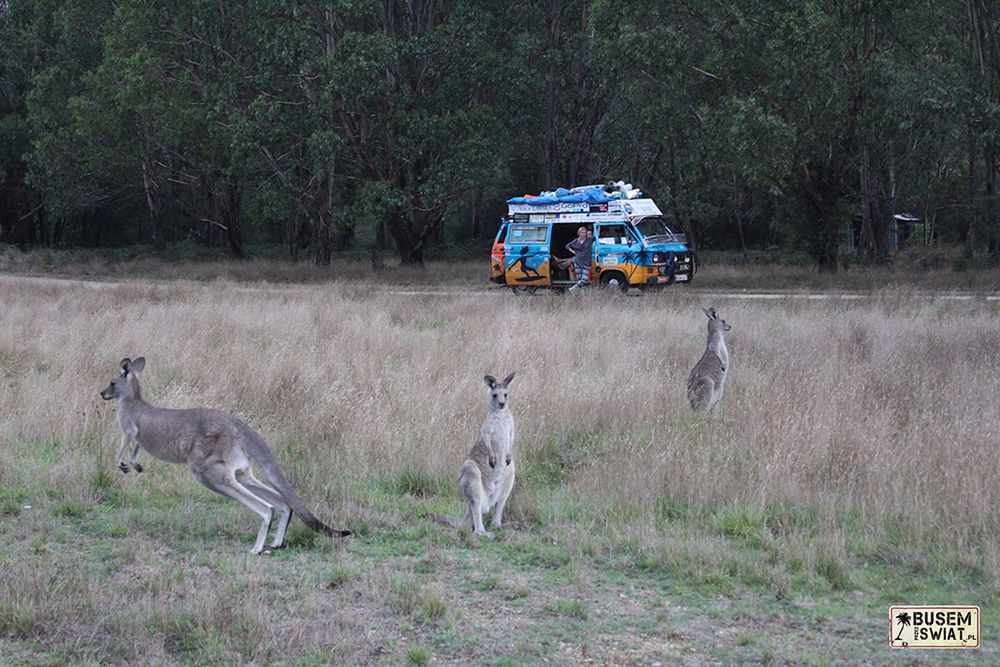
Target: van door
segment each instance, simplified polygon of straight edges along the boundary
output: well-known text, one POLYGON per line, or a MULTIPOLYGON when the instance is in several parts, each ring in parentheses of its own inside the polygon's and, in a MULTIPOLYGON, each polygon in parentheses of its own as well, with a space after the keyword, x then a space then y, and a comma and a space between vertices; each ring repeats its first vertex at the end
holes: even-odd
POLYGON ((550 286, 549 257, 549 242, 550 224, 524 224, 514 223, 509 225, 504 251, 504 259, 506 267, 505 277, 507 285, 536 287, 550 286))
POLYGON ((637 268, 633 260, 637 241, 630 234, 625 223, 617 222, 597 224, 595 230, 595 260, 600 281, 605 284, 614 281, 627 284, 631 282, 632 275, 637 273, 637 268))
POLYGON ((504 282, 505 265, 504 252, 506 237, 509 226, 507 222, 502 222, 491 250, 491 281, 503 284, 504 282))

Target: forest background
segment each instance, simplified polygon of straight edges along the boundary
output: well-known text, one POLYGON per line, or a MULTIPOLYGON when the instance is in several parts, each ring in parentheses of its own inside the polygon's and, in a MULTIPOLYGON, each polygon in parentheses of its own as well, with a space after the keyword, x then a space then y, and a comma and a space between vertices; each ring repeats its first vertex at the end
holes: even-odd
POLYGON ((1000 215, 997 198, 1000 54, 993 0, 746 0, 492 2, 487 0, 307 1, 42 0, 35 2, 0 1, 0 244, 73 248, 215 249, 216 254, 283 256, 327 265, 341 253, 368 259, 374 267, 483 255, 509 197, 561 186, 625 179, 654 197, 696 248, 801 257, 828 271, 850 262, 887 263, 899 245, 954 248, 952 262, 993 264, 1000 255, 1000 215))

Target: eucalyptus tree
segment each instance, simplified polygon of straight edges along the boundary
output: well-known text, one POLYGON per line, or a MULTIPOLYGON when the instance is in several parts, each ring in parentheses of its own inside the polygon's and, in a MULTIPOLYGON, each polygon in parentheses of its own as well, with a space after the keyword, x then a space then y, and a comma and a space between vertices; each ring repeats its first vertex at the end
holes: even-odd
POLYGON ((410 1, 353 3, 353 10, 333 23, 333 44, 329 54, 329 91, 353 175, 372 186, 363 190, 369 196, 378 197, 388 236, 394 241, 402 264, 423 264, 426 247, 440 233, 444 214, 452 204, 469 193, 484 176, 495 172, 497 162, 503 160, 504 130, 498 100, 516 104, 517 93, 497 87, 497 77, 510 70, 502 61, 500 46, 509 40, 496 18, 495 4, 442 0, 434 2, 410 1))

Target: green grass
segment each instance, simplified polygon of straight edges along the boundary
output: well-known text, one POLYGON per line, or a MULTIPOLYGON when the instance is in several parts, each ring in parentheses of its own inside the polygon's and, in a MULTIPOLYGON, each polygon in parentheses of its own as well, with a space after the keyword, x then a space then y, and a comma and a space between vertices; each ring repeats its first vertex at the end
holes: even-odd
MULTIPOLYGON (((574 493, 564 480, 600 457, 605 446, 600 435, 553 435, 525 465, 529 470, 512 498, 511 512, 525 527, 499 530, 493 540, 474 540, 429 518, 429 513, 454 509, 457 499, 452 480, 416 471, 346 482, 343 492, 357 506, 350 527, 361 535, 341 543, 322 538, 296 522, 288 533, 288 548, 265 557, 248 557, 256 522, 236 503, 211 495, 165 465, 141 477, 94 471, 79 488, 45 482, 57 462, 57 443, 4 441, 7 453, 32 473, 6 476, 0 492, 0 568, 6 574, 0 589, 0 653, 23 656, 38 664, 172 661, 187 664, 215 664, 236 661, 308 665, 354 662, 425 664, 476 657, 486 664, 522 664, 544 660, 573 664, 586 651, 600 659, 612 659, 605 646, 628 646, 644 662, 701 661, 818 664, 889 661, 893 656, 880 644, 890 603, 980 604, 984 627, 995 626, 997 588, 977 554, 957 548, 921 549, 911 543, 920 530, 901 519, 879 526, 855 508, 810 507, 788 501, 764 506, 698 503, 665 497, 637 507, 574 493), (527 623, 512 643, 493 617, 498 606, 527 623), (831 530, 847 539, 831 549, 831 530)), ((908 664, 961 664, 996 656, 988 643, 976 654, 907 655, 908 664)))
POLYGON ((418 644, 407 649, 406 656, 408 663, 418 667, 429 663, 432 657, 431 651, 425 647, 418 644))
MULTIPOLYGON (((844 522, 863 535, 836 553, 828 548, 811 510, 781 503, 768 507, 693 505, 661 498, 649 518, 660 538, 646 543, 582 530, 573 523, 545 523, 522 530, 500 530, 494 540, 469 541, 459 532, 414 515, 409 502, 454 503, 453 492, 420 475, 378 484, 357 480, 357 503, 371 511, 368 534, 338 544, 296 528, 288 548, 265 557, 248 557, 255 522, 237 506, 206 494, 164 490, 161 497, 131 480, 112 476, 102 484, 114 502, 71 501, 54 486, 5 486, 6 496, 33 507, 0 519, 1 561, 9 588, 0 591, 0 647, 37 662, 145 662, 162 657, 188 665, 243 661, 304 665, 361 662, 389 664, 475 659, 486 664, 522 664, 546 660, 570 665, 585 655, 610 660, 609 646, 624 646, 642 662, 702 661, 817 664, 891 660, 881 641, 889 604, 904 602, 981 604, 986 628, 996 623, 995 588, 973 557, 954 552, 927 555, 923 561, 873 560, 869 555, 890 549, 902 536, 863 531, 865 517, 843 512, 844 522), (511 635, 495 618, 498 609, 517 609, 518 631, 511 635), (29 533, 18 529, 23 520, 37 528, 29 533)), ((643 521, 641 514, 580 497, 569 502, 555 492, 538 514, 643 521)), ((975 657, 958 653, 906 655, 910 664, 957 664, 994 654, 988 643, 975 657)))
POLYGON ((559 599, 547 604, 545 610, 557 616, 573 618, 583 621, 587 621, 589 617, 586 603, 580 600, 575 600, 559 599))

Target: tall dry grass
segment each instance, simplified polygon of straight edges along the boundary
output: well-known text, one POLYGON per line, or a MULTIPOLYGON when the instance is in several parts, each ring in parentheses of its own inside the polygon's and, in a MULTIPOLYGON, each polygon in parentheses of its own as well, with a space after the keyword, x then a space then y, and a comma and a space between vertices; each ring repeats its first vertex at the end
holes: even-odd
POLYGON ((425 268, 399 265, 399 261, 391 257, 385 259, 385 268, 375 270, 370 261, 356 257, 337 257, 329 266, 318 266, 308 257, 299 261, 270 257, 255 257, 242 261, 231 258, 205 257, 170 257, 170 250, 160 256, 150 255, 146 247, 104 251, 41 249, 23 252, 11 246, 0 246, 0 273, 58 276, 107 280, 127 280, 139 277, 151 280, 178 280, 286 283, 316 283, 334 280, 352 280, 368 283, 408 284, 412 283, 442 285, 461 281, 467 284, 487 285, 490 273, 489 252, 492 241, 484 241, 480 260, 429 260, 425 268))
MULTIPOLYGON (((358 495, 369 481, 410 472, 452 479, 485 413, 484 374, 518 373, 510 392, 523 475, 513 496, 512 517, 544 522, 555 515, 544 504, 550 489, 532 489, 532 465, 557 458, 563 467, 559 492, 619 509, 600 527, 654 550, 663 537, 651 528, 653 510, 665 500, 693 505, 793 506, 826 531, 835 550, 856 531, 873 536, 905 528, 903 540, 968 552, 993 574, 1000 572, 996 511, 1000 506, 1000 406, 1000 320, 995 302, 936 302, 883 294, 865 302, 726 301, 704 304, 678 290, 631 299, 591 293, 576 299, 544 296, 526 299, 498 293, 448 297, 399 295, 336 283, 319 288, 251 289, 230 283, 112 284, 101 286, 41 283, 0 277, 0 481, 28 484, 32 474, 84 498, 93 493, 89 475, 101 465, 112 471, 117 435, 113 406, 97 398, 124 356, 148 358, 142 381, 146 400, 164 407, 213 406, 239 414, 265 436, 305 498, 325 517, 378 519, 358 495), (727 338, 732 358, 726 398, 713 419, 690 415, 684 390, 687 373, 703 350, 706 320, 700 307, 712 305, 734 328, 727 338), (34 461, 13 455, 3 442, 58 441, 64 448, 60 461, 34 461)), ((182 468, 153 463, 148 480, 178 493, 201 493, 182 468)))
MULTIPOLYGON (((483 240, 476 254, 448 260, 429 260, 425 268, 400 266, 396 258, 387 256, 384 269, 375 270, 370 262, 355 255, 336 257, 331 266, 317 267, 308 257, 296 262, 281 257, 258 256, 242 261, 211 255, 185 255, 183 246, 152 256, 145 247, 96 250, 35 249, 24 253, 11 246, 0 246, 0 273, 54 276, 103 280, 159 280, 230 281, 249 283, 325 283, 331 281, 355 281, 364 285, 433 285, 439 288, 486 289, 489 285, 489 253, 492 240, 483 240)), ((960 249, 944 248, 927 251, 942 260, 928 264, 924 253, 897 254, 894 265, 854 265, 833 273, 819 272, 815 265, 804 263, 742 263, 738 254, 704 252, 693 285, 710 289, 789 290, 839 290, 862 291, 883 290, 1000 292, 1000 270, 985 258, 971 265, 961 257, 960 249)))

